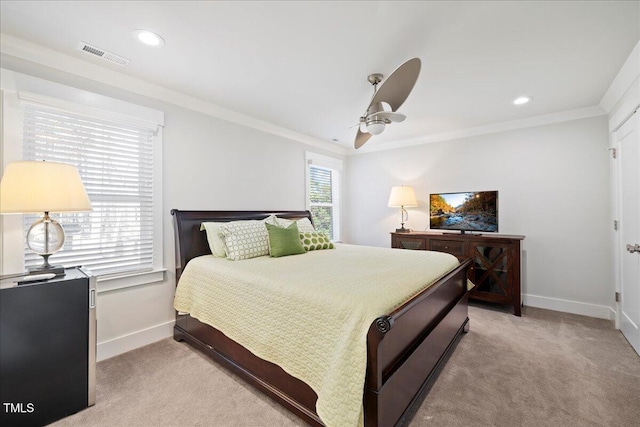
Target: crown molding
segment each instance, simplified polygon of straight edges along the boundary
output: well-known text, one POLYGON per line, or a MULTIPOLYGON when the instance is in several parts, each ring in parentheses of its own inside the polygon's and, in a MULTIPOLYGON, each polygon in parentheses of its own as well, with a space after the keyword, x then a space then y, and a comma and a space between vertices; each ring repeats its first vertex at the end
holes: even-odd
POLYGON ((640 41, 639 41, 627 59, 600 101, 599 106, 602 107, 609 115, 620 99, 622 99, 628 89, 640 75, 640 41))
POLYGON ((347 154, 352 155, 402 148, 431 143, 465 138, 482 135, 545 125, 605 115, 608 114, 599 106, 592 106, 584 108, 543 115, 536 116, 524 119, 503 122, 438 134, 415 138, 368 146, 356 151, 355 149, 350 150, 347 154))
POLYGON ((627 79, 640 68, 639 57, 639 42, 598 106, 589 107, 493 124, 477 127, 380 144, 371 144, 358 150, 341 146, 287 129, 219 106, 149 82, 49 49, 26 40, 5 34, 0 34, 0 49, 1 53, 131 92, 140 95, 168 103, 257 130, 342 155, 355 155, 470 137, 598 116, 607 114, 615 104, 628 85, 627 79))
POLYGON ((347 149, 325 141, 227 109, 191 96, 154 84, 124 74, 59 52, 11 35, 1 33, 0 38, 0 53, 18 58, 121 89, 140 95, 175 105, 247 127, 343 155, 347 154, 347 149))

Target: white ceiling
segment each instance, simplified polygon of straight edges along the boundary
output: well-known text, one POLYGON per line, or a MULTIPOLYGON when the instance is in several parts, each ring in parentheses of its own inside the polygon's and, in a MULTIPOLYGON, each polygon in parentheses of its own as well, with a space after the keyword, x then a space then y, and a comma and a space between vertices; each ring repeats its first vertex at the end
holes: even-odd
POLYGON ((12 35, 78 58, 187 94, 211 103, 327 142, 335 138, 352 147, 356 122, 368 104, 373 90, 365 78, 376 71, 387 75, 407 59, 420 57, 423 70, 411 95, 399 111, 409 116, 405 122, 388 126, 384 133, 369 140, 368 145, 415 139, 502 122, 596 106, 640 38, 640 1, 570 2, 555 1, 396 2, 203 2, 108 1, 76 2, 67 1, 27 2, 1 1, 1 33, 12 35), (80 40, 132 60, 127 67, 111 64, 75 50, 80 40), (158 33, 167 41, 163 48, 149 48, 138 43, 130 33, 136 29, 148 29, 158 33), (510 102, 521 93, 535 98, 529 105, 515 107, 510 102))

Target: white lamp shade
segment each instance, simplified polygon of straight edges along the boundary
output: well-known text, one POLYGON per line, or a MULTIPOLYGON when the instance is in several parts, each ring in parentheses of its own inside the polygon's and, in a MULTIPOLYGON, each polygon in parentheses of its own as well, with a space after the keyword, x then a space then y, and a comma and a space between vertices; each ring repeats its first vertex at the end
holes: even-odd
POLYGON ((0 213, 30 213, 53 212, 75 212, 91 210, 91 203, 76 167, 68 164, 44 161, 19 161, 8 164, 0 183, 0 213))
POLYGON ((417 201, 413 187, 409 186, 394 186, 392 188, 388 204, 389 207, 417 207, 418 205, 417 201))

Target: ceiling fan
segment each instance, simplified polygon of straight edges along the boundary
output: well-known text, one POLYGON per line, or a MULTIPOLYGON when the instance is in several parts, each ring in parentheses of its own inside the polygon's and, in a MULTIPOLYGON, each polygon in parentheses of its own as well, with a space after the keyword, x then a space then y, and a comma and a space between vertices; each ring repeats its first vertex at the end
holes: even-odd
POLYGON ((383 132, 387 124, 394 122, 403 122, 406 118, 405 114, 395 112, 405 101, 415 85, 421 68, 421 62, 419 58, 414 58, 405 62, 389 75, 378 88, 384 76, 378 73, 368 75, 368 81, 374 86, 374 94, 366 111, 359 119, 359 128, 354 143, 355 149, 362 147, 373 135, 377 135, 383 132), (385 104, 389 106, 391 111, 385 110, 385 104))

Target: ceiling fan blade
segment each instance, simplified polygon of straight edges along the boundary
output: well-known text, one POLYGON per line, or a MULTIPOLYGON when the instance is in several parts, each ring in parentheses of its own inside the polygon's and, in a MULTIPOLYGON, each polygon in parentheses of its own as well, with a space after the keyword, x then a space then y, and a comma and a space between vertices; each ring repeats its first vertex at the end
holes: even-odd
POLYGON ((370 139, 372 135, 369 133, 363 133, 359 128, 355 139, 354 144, 355 149, 357 149, 361 147, 370 139))
POLYGON ((357 126, 360 127, 365 123, 366 123, 366 119, 365 116, 361 116, 363 117, 360 117, 358 123, 353 125, 348 128, 351 129, 357 126))
POLYGON ((404 102, 412 90, 416 82, 420 72, 421 66, 421 62, 419 58, 414 58, 407 61, 401 65, 388 76, 383 82, 371 101, 370 105, 380 102, 384 102, 390 105, 392 111, 396 111, 404 102))
POLYGON ((401 113, 393 112, 381 111, 381 112, 370 114, 366 119, 381 119, 387 121, 398 123, 404 121, 407 116, 401 113))

